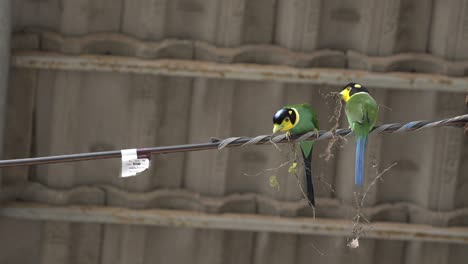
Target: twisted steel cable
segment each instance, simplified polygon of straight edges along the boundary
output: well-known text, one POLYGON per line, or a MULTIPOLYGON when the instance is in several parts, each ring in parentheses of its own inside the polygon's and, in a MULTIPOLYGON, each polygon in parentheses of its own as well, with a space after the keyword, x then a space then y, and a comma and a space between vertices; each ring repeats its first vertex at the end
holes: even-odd
MULTIPOLYGON (((313 140, 317 141, 331 138, 337 136, 345 137, 353 133, 350 129, 337 129, 333 131, 326 131, 310 132, 303 134, 298 134, 287 137, 287 134, 277 135, 263 135, 252 137, 232 137, 224 139, 220 139, 212 138, 211 142, 207 143, 167 146, 137 149, 137 153, 139 157, 149 157, 153 154, 161 154, 204 150, 213 149, 221 149, 229 147, 235 147, 253 145, 259 145, 271 143, 284 143, 294 141, 313 140)), ((97 152, 52 156, 18 159, 0 160, 0 167, 25 166, 79 161, 117 158, 121 157, 121 150, 97 152)), ((396 123, 383 125, 374 127, 372 133, 384 134, 385 133, 398 133, 416 131, 428 128, 443 127, 454 127, 463 128, 468 122, 468 114, 437 121, 414 121, 404 124, 396 123)))
MULTIPOLYGON (((253 138, 241 137, 233 137, 220 140, 218 148, 222 149, 233 145, 238 146, 239 143, 242 143, 241 146, 263 144, 270 142, 275 143, 283 143, 290 140, 295 141, 313 140, 316 141, 327 139, 337 136, 345 137, 353 133, 349 128, 345 129, 337 129, 334 131, 321 131, 317 132, 313 131, 303 134, 291 135, 288 139, 286 134, 276 136, 272 135, 267 135, 257 136, 253 138)), ((377 133, 381 134, 386 133, 396 133, 416 131, 427 128, 431 128, 444 126, 457 127, 462 127, 468 123, 468 115, 464 115, 437 121, 414 121, 404 124, 396 123, 383 125, 374 127, 371 133, 377 133)))

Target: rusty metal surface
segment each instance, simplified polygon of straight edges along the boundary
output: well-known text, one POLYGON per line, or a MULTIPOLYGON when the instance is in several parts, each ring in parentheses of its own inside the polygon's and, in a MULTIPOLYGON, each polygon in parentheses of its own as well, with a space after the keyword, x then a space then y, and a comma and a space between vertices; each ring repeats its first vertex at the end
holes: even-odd
MULTIPOLYGON (((4 144, 5 146, 5 128, 7 116, 7 107, 8 103, 7 99, 8 95, 8 83, 9 77, 11 51, 10 40, 12 29, 12 12, 11 1, 1 1, 0 4, 0 157, 5 157, 4 144)), ((2 178, 2 174, 0 171, 0 183, 2 178)), ((0 185, 1 188, 1 182, 0 185)))
MULTIPOLYGON (((468 65, 466 1, 403 1, 241 0, 139 0, 107 1, 46 0, 40 1, 17 0, 13 2, 13 47, 25 67, 12 67, 10 89, 12 97, 8 111, 7 135, 11 136, 5 153, 8 158, 39 156, 139 147, 205 142, 211 137, 224 138, 235 135, 250 136, 271 133, 271 114, 285 104, 308 102, 317 110, 322 129, 327 130, 337 125, 331 118, 338 104, 331 95, 349 80, 364 82, 381 106, 378 124, 422 120, 436 120, 467 113, 458 92, 465 92, 468 65)), ((363 238, 359 249, 349 249, 346 237, 179 227, 22 220, 1 217, 1 222, 0 263, 104 263, 253 263, 257 264, 304 263, 406 263, 410 264, 465 263, 468 256, 465 244, 363 238)), ((157 155, 153 158, 151 169, 135 178, 119 179, 119 163, 109 161, 47 165, 27 170, 4 169, 1 196, 66 208, 81 205, 151 210, 170 209, 196 211, 211 216, 223 213, 311 218, 312 212, 303 201, 296 179, 283 170, 272 170, 289 159, 290 150, 263 146, 184 154, 157 155), (269 187, 268 176, 277 176, 279 188, 269 187), (43 188, 30 188, 31 181, 43 188)), ((366 184, 370 184, 382 170, 397 162, 371 189, 367 196, 364 211, 372 223, 385 222, 393 227, 402 222, 412 225, 466 227, 468 151, 466 138, 460 129, 442 129, 371 138, 367 149, 366 184)), ((329 154, 325 142, 318 143, 314 150, 314 177, 317 187, 317 216, 321 218, 353 220, 354 214, 353 180, 349 170, 354 166, 354 141, 338 142, 329 154)), ((338 127, 348 126, 342 116, 338 127)))
MULTIPOLYGON (((247 214, 210 214, 192 211, 156 209, 144 210, 138 210, 114 207, 84 206, 50 206, 41 204, 21 203, 11 203, 3 205, 0 209, 0 216, 20 219, 50 221, 60 221, 84 223, 121 224, 177 227, 244 231, 267 232, 307 235, 344 236, 351 236, 353 224, 348 220, 342 219, 305 218, 301 217, 283 217, 247 214)), ((468 227, 459 227, 441 228, 427 225, 375 222, 371 225, 365 224, 361 225, 365 232, 365 238, 439 242, 468 244, 468 227)))
POLYGON ((274 65, 240 64, 225 64, 212 62, 169 59, 148 60, 129 57, 94 55, 75 56, 43 52, 17 52, 13 55, 12 66, 24 68, 58 70, 79 71, 92 71, 145 74, 191 77, 201 77, 238 80, 275 81, 324 85, 334 85, 338 86, 352 81, 366 83, 369 87, 427 91, 468 92, 468 78, 450 77, 436 74, 394 73, 381 73, 358 70, 323 68, 300 69, 286 66, 274 65))

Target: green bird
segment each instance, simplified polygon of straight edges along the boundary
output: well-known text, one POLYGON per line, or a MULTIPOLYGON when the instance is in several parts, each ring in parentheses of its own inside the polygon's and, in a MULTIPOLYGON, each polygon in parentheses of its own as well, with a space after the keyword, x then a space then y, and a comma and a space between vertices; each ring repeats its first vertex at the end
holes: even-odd
MULTIPOLYGON (((294 105, 288 105, 277 111, 273 118, 274 127, 273 128, 273 134, 279 131, 299 134, 314 131, 318 131, 319 128, 317 116, 309 104, 296 104, 294 105)), ((300 142, 300 146, 304 161, 305 166, 306 190, 308 199, 313 206, 315 205, 314 191, 312 177, 312 169, 311 165, 312 159, 313 141, 304 141, 300 142)))
POLYGON ((355 136, 356 140, 355 174, 355 185, 359 186, 363 186, 364 178, 364 169, 365 151, 368 139, 368 135, 375 125, 378 115, 378 106, 375 100, 370 95, 368 90, 363 86, 357 83, 350 83, 343 88, 343 89, 340 93, 344 102, 346 103, 345 110, 349 125, 355 136))

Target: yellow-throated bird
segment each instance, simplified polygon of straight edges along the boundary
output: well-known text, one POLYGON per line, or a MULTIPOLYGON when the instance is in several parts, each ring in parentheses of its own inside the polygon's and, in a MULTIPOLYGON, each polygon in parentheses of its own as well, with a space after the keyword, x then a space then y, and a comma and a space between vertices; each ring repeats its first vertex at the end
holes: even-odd
POLYGON ((364 169, 365 151, 369 134, 376 122, 378 115, 378 106, 375 100, 370 95, 368 90, 363 86, 357 83, 350 83, 344 87, 340 94, 344 102, 346 102, 345 111, 350 128, 354 132, 356 140, 355 176, 355 184, 358 186, 362 186, 364 181, 364 169))
MULTIPOLYGON (((296 104, 294 105, 288 105, 277 111, 273 118, 274 127, 273 128, 273 134, 278 131, 289 132, 295 134, 299 134, 314 131, 318 131, 319 128, 317 116, 309 104, 296 104)), ((311 165, 312 157, 313 141, 303 141, 299 143, 303 155, 305 167, 306 189, 308 199, 314 207, 315 205, 314 191, 312 177, 312 169, 311 165)))

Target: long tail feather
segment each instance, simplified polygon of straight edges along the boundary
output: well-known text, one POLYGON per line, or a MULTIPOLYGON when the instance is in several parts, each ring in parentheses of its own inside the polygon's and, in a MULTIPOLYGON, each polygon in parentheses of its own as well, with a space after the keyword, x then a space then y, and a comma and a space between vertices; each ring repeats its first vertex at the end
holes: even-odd
POLYGON ((360 136, 356 137, 356 150, 355 171, 355 185, 362 186, 363 186, 364 178, 364 167, 365 151, 367 143, 367 136, 360 136))
POLYGON ((310 152, 307 158, 303 152, 303 156, 305 167, 305 177, 306 189, 307 197, 313 206, 315 206, 315 202, 314 191, 312 175, 312 153, 310 152))

